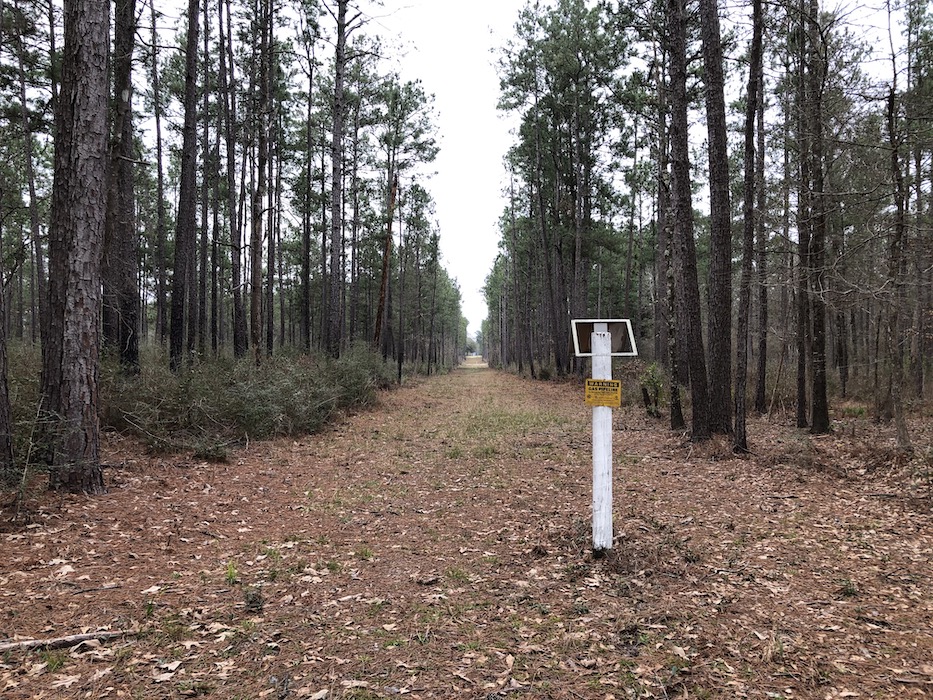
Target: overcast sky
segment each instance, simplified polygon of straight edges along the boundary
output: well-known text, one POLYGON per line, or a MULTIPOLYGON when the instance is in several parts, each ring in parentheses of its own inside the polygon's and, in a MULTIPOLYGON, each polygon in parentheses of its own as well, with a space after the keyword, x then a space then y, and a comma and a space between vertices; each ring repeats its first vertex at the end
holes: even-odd
POLYGON ((402 42, 402 54, 395 67, 405 80, 421 79, 427 93, 434 93, 441 152, 433 165, 436 172, 428 185, 435 201, 445 267, 458 280, 471 336, 480 329, 487 312, 482 287, 497 253, 498 221, 506 202, 504 193, 508 185, 502 160, 511 144, 510 124, 514 123, 496 109, 500 87, 495 67, 497 52, 513 34, 513 27, 525 0, 386 0, 382 9, 365 8, 378 18, 368 30, 402 42))

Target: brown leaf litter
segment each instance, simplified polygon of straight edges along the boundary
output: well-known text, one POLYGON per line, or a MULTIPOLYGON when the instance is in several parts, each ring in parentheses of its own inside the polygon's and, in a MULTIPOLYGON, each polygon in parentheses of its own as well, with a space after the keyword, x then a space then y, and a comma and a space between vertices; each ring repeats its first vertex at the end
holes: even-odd
MULTIPOLYGON (((933 543, 929 496, 917 471, 883 458, 889 429, 851 420, 832 436, 816 439, 777 421, 749 419, 754 456, 737 459, 723 439, 697 447, 632 407, 615 412, 615 541, 610 556, 595 560, 590 553, 590 418, 579 386, 525 380, 483 368, 468 367, 385 394, 379 408, 349 417, 317 436, 249 445, 223 464, 147 454, 132 440, 108 436, 108 495, 95 498, 32 493, 32 523, 0 532, 0 644, 83 635, 89 638, 65 649, 15 647, 0 653, 0 695, 4 698, 491 698, 905 698, 933 696, 933 543)), ((929 447, 927 423, 918 418, 913 433, 929 447)))

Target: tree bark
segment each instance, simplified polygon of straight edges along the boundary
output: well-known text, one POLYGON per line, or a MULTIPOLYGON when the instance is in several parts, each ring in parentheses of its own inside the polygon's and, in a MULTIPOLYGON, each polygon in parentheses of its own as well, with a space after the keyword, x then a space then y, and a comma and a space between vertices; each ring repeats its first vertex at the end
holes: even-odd
MULTIPOLYGON (((197 68, 199 20, 199 0, 188 0, 188 26, 186 46, 183 139, 181 159, 181 171, 175 241, 175 250, 171 291, 170 368, 174 371, 180 370, 183 359, 186 333, 186 303, 196 290, 192 287, 196 230, 197 162, 197 68)), ((187 316, 188 336, 192 334, 196 320, 187 316)))
MULTIPOLYGON (((267 201, 267 220, 268 240, 266 300, 266 351, 268 357, 272 357, 274 351, 275 329, 275 286, 278 281, 280 306, 279 320, 280 334, 280 346, 284 344, 285 308, 284 303, 285 295, 282 288, 283 270, 281 247, 281 183, 282 177, 281 148, 282 135, 278 112, 274 96, 274 86, 270 84, 270 150, 268 182, 269 186, 267 201)), ((272 22, 270 20, 270 46, 274 41, 272 22)), ((270 68, 270 81, 274 72, 270 68)))
POLYGON ((348 335, 351 340, 356 340, 358 336, 357 327, 357 320, 359 315, 360 293, 360 277, 361 271, 360 258, 360 230, 361 226, 360 207, 360 180, 359 175, 361 134, 361 117, 362 99, 358 98, 354 103, 353 120, 351 191, 353 211, 353 218, 351 224, 351 259, 350 282, 349 321, 348 335))
POLYGON ((139 291, 137 286, 138 270, 138 238, 136 228, 134 173, 136 159, 134 138, 132 96, 132 67, 136 28, 135 0, 117 0, 115 4, 113 72, 113 96, 114 112, 110 159, 109 203, 102 268, 103 282, 103 323, 104 343, 117 350, 124 373, 133 374, 139 373, 139 291))
MULTIPOLYGON (((220 194, 219 190, 220 178, 219 173, 215 172, 212 178, 212 218, 210 282, 211 289, 210 300, 210 323, 211 353, 216 356, 221 342, 220 335, 221 330, 220 315, 221 300, 220 295, 221 262, 219 249, 221 244, 220 207, 220 194)), ((216 169, 220 167, 220 123, 215 131, 212 161, 216 169)))
MULTIPOLYGON (((768 278, 769 237, 764 224, 764 215, 767 199, 765 188, 765 162, 764 83, 763 60, 758 61, 758 74, 757 137, 755 186, 756 192, 756 205, 758 214, 755 218, 757 249, 758 321, 757 362, 755 397, 755 410, 760 416, 766 412, 766 392, 768 357, 769 307, 768 278)), ((764 22, 762 9, 762 22, 764 22)))
POLYGON ((223 110, 226 148, 227 214, 230 231, 231 263, 231 278, 233 305, 233 349, 235 357, 244 357, 248 348, 246 317, 243 303, 242 280, 242 234, 239 222, 236 194, 236 142, 235 138, 236 100, 234 81, 233 43, 232 34, 230 2, 218 1, 220 48, 220 87, 223 110), (224 28, 224 7, 226 7, 226 38, 224 28))
POLYGON ((151 20, 152 63, 151 74, 153 97, 153 115, 155 128, 156 164, 157 185, 156 190, 156 210, 157 214, 156 229, 156 334, 160 343, 164 343, 168 337, 168 313, 166 299, 167 292, 166 269, 166 230, 165 197, 161 124, 162 111, 160 79, 158 61, 158 37, 157 33, 155 4, 150 2, 151 20))
MULTIPOLYGON (((666 275, 665 283, 667 287, 667 315, 669 364, 670 374, 670 429, 675 430, 683 430, 686 426, 681 398, 679 375, 679 356, 678 339, 679 331, 676 325, 675 300, 674 287, 676 283, 674 277, 675 266, 673 262, 674 252, 673 246, 669 244, 664 251, 666 275)), ((662 182, 662 196, 658 206, 669 210, 669 194, 662 182)), ((669 241, 672 237, 669 232, 665 234, 669 241)), ((669 217, 665 216, 665 227, 668 227, 666 222, 669 217)))
POLYGON ((723 60, 717 0, 700 0, 700 11, 708 135, 708 152, 710 195, 710 265, 708 291, 709 409, 709 428, 714 433, 732 433, 731 371, 732 297, 732 250, 730 184, 724 91, 723 60))
POLYGON ((387 296, 389 277, 389 263, 391 255, 392 239, 392 224, 394 217, 394 210, 398 185, 397 178, 393 176, 388 201, 387 228, 383 249, 380 289, 377 311, 375 320, 374 347, 377 351, 382 347, 384 327, 386 326, 387 296))
POLYGON ((887 104, 887 127, 889 139, 891 176, 893 182, 896 217, 888 248, 888 283, 889 287, 886 332, 886 341, 891 373, 889 380, 892 407, 896 430, 896 444, 899 452, 909 455, 913 451, 906 423, 903 404, 904 368, 903 298, 904 268, 903 250, 906 233, 906 186, 901 168, 900 141, 897 125, 895 83, 890 88, 887 104))
POLYGON ((657 290, 654 308, 655 358, 661 364, 670 367, 670 354, 668 345, 670 321, 668 315, 673 307, 667 297, 673 293, 669 280, 669 267, 672 257, 668 254, 671 244, 667 219, 669 212, 668 119, 666 72, 666 63, 667 51, 662 49, 660 58, 656 56, 656 65, 654 76, 657 87, 657 126, 656 130, 657 146, 656 154, 657 170, 657 223, 657 245, 655 253, 656 269, 655 277, 657 290))
POLYGON ((257 180, 251 204, 250 273, 250 341, 254 364, 258 367, 261 363, 263 345, 262 338, 263 260, 263 236, 264 210, 268 175, 267 170, 269 151, 269 117, 270 107, 268 55, 270 50, 268 25, 271 19, 268 13, 268 4, 261 1, 258 20, 260 36, 254 59, 259 65, 258 85, 259 97, 255 128, 258 134, 256 158, 256 174, 257 180))
POLYGON ((49 422, 50 488, 102 494, 105 490, 99 454, 98 394, 101 298, 101 260, 107 201, 109 6, 109 0, 65 0, 65 46, 60 98, 57 102, 53 192, 49 245, 50 270, 49 301, 50 328, 41 381, 44 411, 55 420, 49 422))
POLYGON ((824 170, 823 108, 822 104, 826 69, 824 64, 822 40, 819 28, 819 0, 810 0, 808 43, 809 47, 808 75, 809 79, 809 106, 811 138, 811 170, 813 185, 810 189, 812 232, 809 261, 810 273, 809 293, 811 297, 812 333, 811 355, 812 359, 812 391, 811 434, 825 434, 831 431, 828 407, 826 353, 826 307, 824 296, 826 287, 824 266, 826 239, 826 200, 824 170))
POLYGON ((753 0, 753 35, 750 50, 749 74, 746 104, 744 144, 743 242, 743 249, 736 343, 734 449, 738 452, 748 452, 746 422, 746 398, 749 333, 749 316, 756 222, 756 159, 755 136, 756 115, 759 99, 762 44, 762 0, 753 0))
POLYGON ((681 337, 685 339, 689 356, 692 412, 692 440, 699 441, 710 438, 709 406, 706 366, 700 319, 700 303, 694 234, 690 172, 687 111, 688 101, 686 86, 687 67, 686 48, 686 21, 683 0, 667 0, 671 75, 671 121, 670 136, 674 237, 678 250, 675 260, 675 279, 682 290, 685 305, 684 326, 681 337))
MULTIPOLYGON (((399 205, 399 238, 398 255, 399 267, 398 276, 399 280, 398 287, 398 348, 396 353, 397 365, 397 384, 402 385, 403 367, 405 356, 405 343, 406 335, 404 331, 405 303, 406 262, 408 257, 411 237, 410 230, 411 222, 403 229, 403 199, 399 205), (407 241, 405 234, 406 230, 408 232, 407 241)), ((411 194, 407 197, 410 201, 414 191, 410 189, 411 194)))
MULTIPOLYGON (((12 428, 11 409, 8 385, 8 368, 6 331, 5 324, 0 321, 0 484, 11 485, 15 482, 14 467, 14 458, 12 440, 12 428)), ((0 284, 0 319, 5 318, 5 297, 3 286, 0 284)))
POLYGON ((806 11, 805 0, 800 0, 798 10, 798 23, 795 29, 798 49, 796 109, 798 114, 796 128, 798 167, 797 224, 798 242, 796 347, 797 351, 796 398, 796 424, 799 429, 809 426, 807 389, 808 343, 810 327, 810 304, 809 285, 810 265, 809 258, 811 222, 810 218, 809 195, 811 185, 809 147, 808 89, 806 78, 806 11))
POLYGON ((299 310, 301 331, 301 344, 306 352, 310 352, 312 341, 312 306, 311 261, 313 224, 312 219, 312 200, 313 162, 314 142, 313 103, 311 97, 311 90, 314 83, 314 71, 315 61, 313 36, 303 35, 303 39, 307 66, 308 92, 305 116, 305 166, 304 173, 305 181, 302 194, 303 208, 301 239, 300 285, 301 293, 299 310))
POLYGON ((202 99, 202 159, 204 163, 201 187, 201 213, 200 240, 198 248, 198 266, 197 349, 199 356, 205 357, 207 352, 207 340, 210 324, 208 313, 209 298, 208 289, 208 257, 209 243, 208 238, 211 183, 216 180, 216 173, 213 168, 209 129, 210 123, 210 107, 209 96, 214 92, 209 65, 210 20, 207 1, 202 6, 203 32, 203 61, 204 85, 202 99))
POLYGON ((346 98, 344 91, 346 60, 346 46, 348 29, 347 18, 348 0, 337 0, 337 28, 335 54, 335 72, 332 116, 333 120, 331 147, 331 159, 332 177, 330 205, 331 209, 330 234, 330 275, 327 332, 327 351, 334 357, 339 357, 342 341, 342 325, 344 313, 341 295, 346 281, 342 263, 343 241, 343 150, 346 98))

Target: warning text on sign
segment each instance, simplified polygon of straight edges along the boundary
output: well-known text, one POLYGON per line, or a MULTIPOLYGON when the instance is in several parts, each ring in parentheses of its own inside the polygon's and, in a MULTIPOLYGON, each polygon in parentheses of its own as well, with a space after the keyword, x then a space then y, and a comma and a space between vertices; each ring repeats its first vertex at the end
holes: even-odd
POLYGON ((586 379, 585 388, 585 403, 590 406, 621 407, 621 380, 586 379))

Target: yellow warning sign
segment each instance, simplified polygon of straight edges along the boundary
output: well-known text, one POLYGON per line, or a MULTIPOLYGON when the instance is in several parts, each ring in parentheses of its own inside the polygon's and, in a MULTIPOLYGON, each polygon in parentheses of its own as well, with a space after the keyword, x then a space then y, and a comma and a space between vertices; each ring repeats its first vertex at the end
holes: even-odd
POLYGON ((585 403, 590 406, 620 407, 621 403, 621 380, 614 380, 585 379, 585 403))

